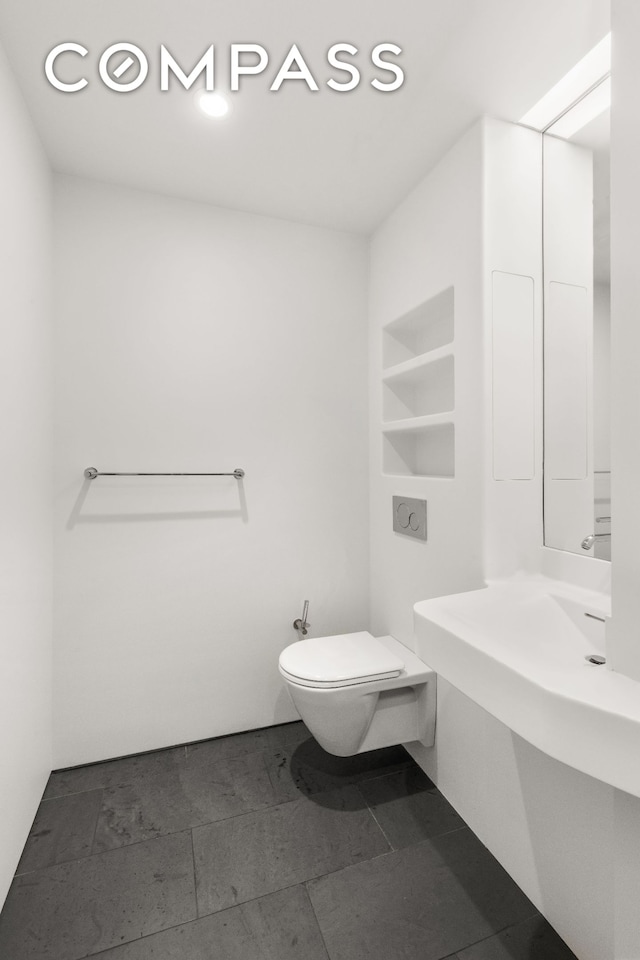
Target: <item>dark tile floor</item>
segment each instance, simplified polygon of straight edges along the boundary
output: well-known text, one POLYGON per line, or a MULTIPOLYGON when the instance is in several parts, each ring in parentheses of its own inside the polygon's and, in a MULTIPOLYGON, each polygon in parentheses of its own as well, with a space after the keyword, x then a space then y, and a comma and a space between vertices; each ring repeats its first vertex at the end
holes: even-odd
POLYGON ((313 740, 302 723, 296 723, 52 774, 0 919, 0 957, 4 960, 74 960, 98 956, 103 960, 467 960, 576 960, 570 951, 402 748, 391 748, 345 759, 329 756, 313 740))

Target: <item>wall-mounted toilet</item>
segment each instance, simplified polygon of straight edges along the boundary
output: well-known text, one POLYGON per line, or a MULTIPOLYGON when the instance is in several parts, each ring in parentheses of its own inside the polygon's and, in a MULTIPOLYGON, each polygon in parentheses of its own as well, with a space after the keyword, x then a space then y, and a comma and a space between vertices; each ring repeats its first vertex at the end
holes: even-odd
POLYGON ((300 716, 320 745, 334 755, 347 756, 391 745, 419 741, 426 746, 433 745, 435 728, 436 674, 410 650, 390 635, 376 638, 364 632, 309 639, 295 642, 283 650, 279 659, 279 669, 300 716))

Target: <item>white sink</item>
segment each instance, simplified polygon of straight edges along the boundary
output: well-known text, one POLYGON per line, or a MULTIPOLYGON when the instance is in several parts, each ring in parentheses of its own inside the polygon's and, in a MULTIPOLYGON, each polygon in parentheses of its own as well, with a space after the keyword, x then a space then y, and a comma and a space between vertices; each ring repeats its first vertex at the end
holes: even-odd
POLYGON ((485 589, 420 602, 414 606, 418 655, 440 675, 530 743, 563 763, 640 797, 640 684, 604 665, 594 665, 585 658, 592 655, 606 655, 604 620, 609 614, 609 599, 605 595, 541 577, 489 583, 485 589))

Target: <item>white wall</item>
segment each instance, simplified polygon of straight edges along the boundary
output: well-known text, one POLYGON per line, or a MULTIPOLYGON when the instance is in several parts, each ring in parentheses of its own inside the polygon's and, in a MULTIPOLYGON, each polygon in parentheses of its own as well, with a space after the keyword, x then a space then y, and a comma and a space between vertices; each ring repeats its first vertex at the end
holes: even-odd
POLYGON ((371 553, 372 570, 371 607, 372 631, 377 634, 390 633, 406 644, 413 647, 413 604, 420 600, 476 587, 482 584, 482 491, 481 482, 483 437, 478 416, 482 385, 481 182, 482 126, 470 130, 373 235, 371 242, 369 296, 370 307, 371 553), (455 440, 455 479, 387 476, 382 472, 382 327, 449 287, 454 286, 455 440), (392 495, 427 499, 428 542, 413 540, 392 531, 392 495))
POLYGON ((368 547, 366 365, 366 244, 357 237, 70 178, 58 178, 56 193, 56 294, 55 639, 55 764, 73 764, 266 725, 296 717, 276 670, 280 650, 298 637, 291 625, 309 598, 312 636, 368 627, 368 547), (246 478, 172 479, 123 478, 82 480, 85 466, 102 470, 195 471, 246 469, 246 478))
POLYGON ((640 301, 640 273, 638 269, 638 251, 640 247, 640 182, 637 175, 640 158, 640 125, 638 121, 638 104, 640 100, 640 6, 633 0, 612 0, 613 47, 611 141, 611 342, 612 376, 611 408, 612 418, 612 510, 615 514, 612 548, 613 573, 612 588, 613 619, 607 634, 613 668, 640 681, 640 633, 638 629, 638 585, 640 581, 640 505, 637 479, 640 475, 640 404, 638 400, 638 359, 640 355, 640 325, 637 320, 640 301))
MULTIPOLYGON (((640 580, 640 508, 637 479, 640 472, 640 405, 638 401, 638 372, 637 359, 640 354, 640 327, 638 323, 638 306, 640 302, 640 278, 637 267, 637 253, 640 246, 640 186, 637 173, 640 160, 640 126, 638 122, 638 104, 640 97, 640 9, 634 0, 612 0, 613 54, 612 81, 613 85, 611 142, 611 443, 613 536, 612 541, 612 603, 613 619, 607 632, 607 647, 614 668, 640 681, 640 643, 638 631, 638 584, 640 580)), ((640 799, 618 793, 616 797, 615 960, 639 960, 638 892, 640 888, 640 799)))
POLYGON ((51 767, 51 442, 50 419, 51 390, 50 279, 51 241, 51 186, 48 165, 4 55, 0 47, 0 114, 3 120, 0 160, 0 262, 2 271, 0 376, 1 496, 0 505, 0 725, 2 768, 0 796, 0 906, 4 899, 51 767))

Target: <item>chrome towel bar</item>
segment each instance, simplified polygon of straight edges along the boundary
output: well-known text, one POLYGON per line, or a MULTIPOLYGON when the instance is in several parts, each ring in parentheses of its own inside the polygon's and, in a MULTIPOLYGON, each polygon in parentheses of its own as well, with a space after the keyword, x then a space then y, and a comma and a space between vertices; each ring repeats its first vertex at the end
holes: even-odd
POLYGON ((240 468, 236 468, 233 472, 207 473, 198 472, 194 473, 190 472, 170 473, 142 472, 107 472, 99 471, 94 467, 87 467, 84 471, 84 478, 92 480, 100 476, 108 476, 112 477, 121 476, 146 476, 144 477, 159 476, 232 476, 239 480, 245 476, 245 471, 240 468))

